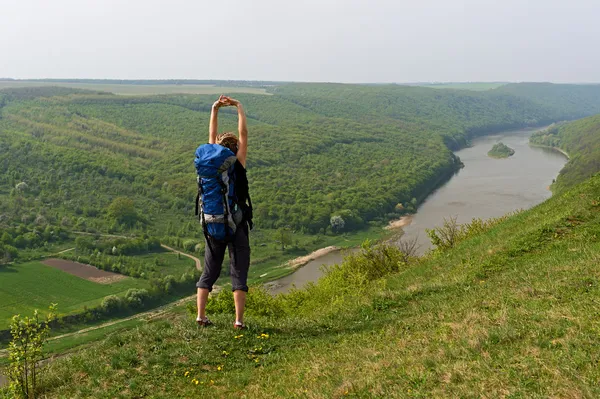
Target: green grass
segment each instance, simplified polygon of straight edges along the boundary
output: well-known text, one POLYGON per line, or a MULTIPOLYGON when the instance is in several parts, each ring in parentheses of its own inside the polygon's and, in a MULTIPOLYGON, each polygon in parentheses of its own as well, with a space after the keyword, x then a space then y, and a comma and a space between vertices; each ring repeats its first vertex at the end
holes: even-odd
POLYGON ((177 254, 172 252, 159 252, 157 253, 151 253, 142 255, 132 256, 133 259, 140 260, 155 265, 163 275, 171 275, 178 278, 180 276, 184 273, 188 272, 196 267, 195 261, 182 255, 178 258, 177 254))
POLYGON ((0 81, 0 90, 7 88, 36 87, 45 87, 54 86, 97 91, 104 91, 122 95, 145 95, 168 94, 226 94, 241 93, 269 95, 264 88, 248 87, 230 87, 210 85, 194 85, 190 84, 176 85, 166 85, 161 84, 157 85, 125 84, 81 83, 51 82, 23 81, 0 81))
POLYGON ((91 307, 99 304, 105 296, 113 294, 123 294, 130 288, 142 288, 147 286, 146 281, 129 278, 111 284, 100 284, 83 279, 34 261, 26 263, 0 267, 0 329, 8 328, 11 317, 15 314, 29 314, 35 309, 43 310, 48 308, 50 303, 58 303, 60 314, 71 314, 82 310, 84 306, 91 307))
MULTIPOLYGON (((78 334, 70 335, 66 337, 52 340, 47 343, 44 350, 47 357, 66 354, 67 352, 91 343, 101 339, 105 339, 110 334, 120 331, 133 328, 146 323, 146 321, 141 319, 131 319, 119 323, 78 334)), ((0 357, 0 366, 4 366, 8 364, 8 357, 0 357)))
MULTIPOLYGON (((401 265, 397 273, 372 281, 364 280, 362 272, 382 275, 381 267, 392 267, 396 258, 374 252, 347 260, 344 267, 309 289, 273 299, 255 292, 248 300, 248 330, 238 334, 229 327, 233 316, 225 305, 225 313, 212 314, 216 326, 211 329, 197 329, 191 316, 179 311, 159 320, 110 337, 78 354, 54 363, 44 379, 47 397, 224 397, 241 396, 261 398, 294 397, 405 397, 410 398, 481 397, 534 398, 557 397, 592 398, 600 396, 597 307, 600 302, 600 175, 538 206, 489 227, 482 234, 470 236, 452 249, 401 265)), ((215 304, 228 302, 224 293, 215 304)))

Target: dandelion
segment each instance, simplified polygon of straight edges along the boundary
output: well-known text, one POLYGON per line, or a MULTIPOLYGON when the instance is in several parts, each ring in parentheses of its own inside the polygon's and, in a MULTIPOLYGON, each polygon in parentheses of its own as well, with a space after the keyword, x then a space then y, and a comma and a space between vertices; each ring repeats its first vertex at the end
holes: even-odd
POLYGON ((222 366, 218 366, 217 369, 219 371, 223 370, 222 369, 222 366))
POLYGON ((262 333, 262 334, 257 336, 256 338, 259 339, 267 339, 269 338, 269 334, 262 333))
POLYGON ((186 371, 184 374, 185 377, 188 377, 190 373, 189 371, 186 371))
POLYGON ((243 334, 239 335, 234 336, 235 339, 238 339, 244 336, 243 334))
POLYGON ((210 384, 213 385, 214 384, 214 380, 210 380, 210 384))
POLYGON ((227 351, 223 351, 222 353, 225 357, 226 356, 229 354, 227 351))
POLYGON ((260 360, 257 358, 255 360, 256 363, 259 363, 260 360))

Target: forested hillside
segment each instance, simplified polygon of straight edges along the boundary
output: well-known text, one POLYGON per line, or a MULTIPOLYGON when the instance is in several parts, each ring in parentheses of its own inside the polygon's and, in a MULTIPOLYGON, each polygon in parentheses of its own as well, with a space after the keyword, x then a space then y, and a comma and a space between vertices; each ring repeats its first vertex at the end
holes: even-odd
MULTIPOLYGON (((329 233, 331 216, 342 216, 346 232, 414 210, 415 205, 444 179, 461 166, 450 150, 465 145, 471 136, 501 129, 542 124, 573 117, 572 107, 581 107, 580 113, 600 112, 600 86, 527 85, 515 95, 502 88, 484 92, 475 92, 399 86, 367 86, 323 84, 284 84, 269 88, 273 95, 236 95, 245 104, 249 118, 250 135, 249 174, 258 229, 288 228, 309 233, 329 233)), ((196 146, 206 141, 209 112, 214 96, 190 95, 128 96, 46 87, 0 90, 0 151, 0 219, 13 238, 51 226, 58 229, 112 232, 126 231, 175 237, 194 237, 199 229, 193 218, 194 178, 193 153, 196 146)), ((229 110, 221 114, 221 130, 236 130, 236 118, 229 110)))
POLYGON ((532 143, 558 148, 568 153, 570 160, 561 171, 553 187, 557 190, 564 190, 585 180, 596 173, 600 172, 600 115, 594 116, 571 122, 555 124, 546 130, 534 134, 531 138, 532 143))

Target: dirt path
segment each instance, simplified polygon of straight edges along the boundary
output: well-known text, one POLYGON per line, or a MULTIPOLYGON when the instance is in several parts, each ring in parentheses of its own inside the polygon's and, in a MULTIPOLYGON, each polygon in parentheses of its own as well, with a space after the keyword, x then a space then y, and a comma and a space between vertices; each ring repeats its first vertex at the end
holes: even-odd
POLYGON ((95 233, 84 232, 78 231, 71 231, 71 233, 76 234, 82 235, 99 236, 103 237, 122 238, 126 239, 130 238, 134 238, 120 235, 105 234, 95 233))
POLYGON ((57 255, 61 254, 75 250, 75 248, 71 248, 64 250, 57 253, 55 254, 57 255))
POLYGON ((200 259, 194 256, 177 250, 167 246, 161 243, 161 247, 170 251, 176 253, 180 254, 194 260, 195 261, 197 270, 202 270, 202 265, 200 259))

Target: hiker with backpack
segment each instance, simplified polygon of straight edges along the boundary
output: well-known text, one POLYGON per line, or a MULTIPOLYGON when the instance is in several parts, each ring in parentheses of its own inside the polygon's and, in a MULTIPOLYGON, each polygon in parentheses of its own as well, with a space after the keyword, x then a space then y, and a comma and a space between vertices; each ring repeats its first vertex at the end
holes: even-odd
POLYGON ((209 143, 200 146, 196 151, 195 164, 198 176, 198 195, 196 199, 196 212, 201 222, 206 242, 203 272, 197 284, 197 305, 198 309, 197 324, 203 327, 213 325, 205 313, 208 296, 220 274, 226 249, 229 249, 231 278, 236 317, 233 327, 238 330, 246 327, 243 320, 246 297, 248 291, 247 280, 250 261, 249 232, 252 227, 252 206, 248 190, 248 181, 246 176, 247 132, 246 116, 240 101, 222 95, 212 106, 209 130, 209 143), (218 112, 220 107, 234 106, 238 110, 238 138, 232 133, 218 134, 218 112))

